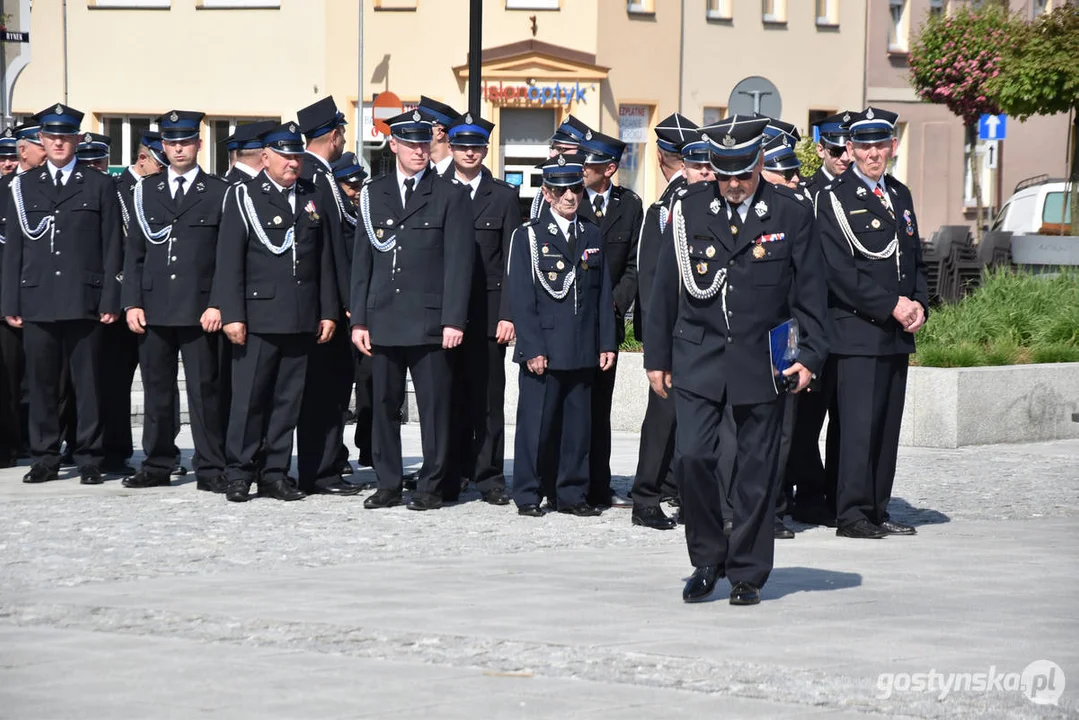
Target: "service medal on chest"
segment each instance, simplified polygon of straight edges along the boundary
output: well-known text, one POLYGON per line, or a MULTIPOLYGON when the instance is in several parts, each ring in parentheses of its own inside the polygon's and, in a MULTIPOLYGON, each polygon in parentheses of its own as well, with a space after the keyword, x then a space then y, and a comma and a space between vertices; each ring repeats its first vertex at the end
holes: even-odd
POLYGON ((563 261, 559 260, 556 264, 556 269, 560 271, 564 269, 565 268, 565 264, 563 261))
POLYGON ((752 252, 754 258, 759 259, 764 258, 766 254, 766 250, 763 245, 758 243, 754 245, 752 252))
POLYGON ((706 257, 710 259, 714 257, 716 253, 714 246, 709 245, 706 249, 705 252, 706 257))
POLYGON ((272 221, 274 225, 279 225, 281 224, 283 220, 282 220, 281 216, 275 216, 272 221))
POLYGON ((881 226, 881 221, 878 219, 874 218, 871 223, 871 227, 875 229, 879 229, 881 226))
POLYGON ((548 279, 551 281, 556 281, 558 277, 557 273, 552 271, 548 273, 548 279))
POLYGON ((696 270, 699 275, 705 275, 708 271, 708 264, 704 261, 696 263, 696 270))
POLYGON ((543 245, 541 249, 543 255, 549 254, 550 250, 548 245, 543 245))
POLYGON ((381 240, 384 236, 384 230, 381 228, 377 228, 375 232, 376 238, 381 240))

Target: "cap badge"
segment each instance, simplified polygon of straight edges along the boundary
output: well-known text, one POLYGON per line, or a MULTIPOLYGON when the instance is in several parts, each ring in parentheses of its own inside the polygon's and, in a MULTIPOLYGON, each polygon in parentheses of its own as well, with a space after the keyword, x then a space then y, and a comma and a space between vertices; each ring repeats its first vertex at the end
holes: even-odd
POLYGON ((782 143, 785 148, 789 148, 790 147, 790 143, 788 137, 789 136, 784 135, 783 139, 783 143, 782 143))
POLYGON ((862 198, 866 197, 867 191, 863 184, 856 189, 855 193, 857 197, 862 198))
POLYGON ((297 128, 295 124, 294 123, 290 123, 288 127, 289 132, 292 133, 296 133, 297 128))
POLYGON ((58 103, 54 108, 54 112, 57 114, 62 114, 63 112, 63 107, 62 105, 58 103))
POLYGON ((848 112, 843 115, 842 119, 844 123, 848 123, 850 121, 851 117, 849 112, 848 112))
POLYGON ((92 142, 92 137, 90 133, 89 132, 84 135, 84 143, 88 143, 92 142))
POLYGON ((178 114, 174 111, 170 114, 169 118, 173 123, 177 122, 179 118, 178 114))
POLYGON ((587 130, 585 134, 585 139, 587 140, 591 140, 593 136, 591 130, 587 130))
POLYGON ((470 113, 466 113, 465 118, 466 125, 467 124, 471 124, 473 123, 473 119, 470 113))
POLYGON ((559 166, 563 166, 567 163, 564 156, 560 154, 557 159, 557 163, 559 166))
MULTIPOLYGON (((550 223, 547 228, 549 234, 556 235, 558 232, 557 226, 553 223, 550 223)), ((545 245, 544 250, 545 254, 547 252, 547 248, 545 245)))
POLYGON ((758 217, 763 217, 768 211, 768 206, 762 199, 754 206, 754 210, 758 217))
POLYGON ((766 250, 763 245, 758 242, 758 243, 754 245, 752 252, 754 258, 759 259, 763 258, 766 254, 766 250))
POLYGON ((874 117, 874 113, 872 109, 873 108, 871 108, 867 110, 866 114, 866 118, 872 120, 874 117))
POLYGON ((729 132, 724 137, 722 141, 723 146, 729 148, 733 147, 737 144, 735 139, 729 132))
POLYGON ((721 207, 721 204, 718 198, 714 198, 711 202, 709 206, 709 210, 713 215, 717 215, 721 207))
POLYGON ((705 249, 705 256, 710 259, 714 257, 716 253, 714 246, 710 245, 705 249))
POLYGON ((418 122, 420 121, 422 117, 421 113, 417 110, 413 113, 412 117, 413 121, 418 122))
POLYGON ((5 129, 4 133, 5 137, 11 137, 13 134, 12 128, 10 127, 9 127, 5 129))

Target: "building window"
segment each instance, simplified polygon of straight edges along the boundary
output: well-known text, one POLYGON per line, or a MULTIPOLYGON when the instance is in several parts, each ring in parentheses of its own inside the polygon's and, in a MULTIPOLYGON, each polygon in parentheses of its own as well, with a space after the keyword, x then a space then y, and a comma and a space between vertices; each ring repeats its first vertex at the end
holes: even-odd
POLYGON ((709 20, 733 20, 733 0, 708 0, 706 7, 706 18, 709 20))
POLYGON ((377 11, 415 11, 417 8, 418 0, 374 0, 374 9, 377 11))
POLYGON ((787 22, 787 4, 786 0, 762 0, 762 19, 764 23, 773 23, 782 24, 787 22))
POLYGON ((223 143, 224 139, 233 134, 238 126, 267 119, 279 122, 279 118, 217 118, 206 119, 209 130, 208 136, 202 147, 208 151, 208 161, 206 166, 210 172, 223 176, 229 169, 229 160, 228 153, 223 143))
POLYGON ((906 174, 907 170, 905 137, 907 128, 907 123, 903 122, 898 122, 895 128, 895 136, 897 140, 897 148, 889 165, 887 172, 900 181, 905 183, 907 179, 906 174))
POLYGON ((171 5, 171 0, 89 0, 88 8, 115 8, 138 9, 169 9, 171 5))
POLYGON ((281 0, 199 0, 197 7, 203 9, 231 9, 240 8, 244 9, 275 8, 281 8, 281 0))
POLYGON ((1052 2, 1049 0, 1032 0, 1032 12, 1033 18, 1036 18, 1043 14, 1052 10, 1052 2))
POLYGON ((560 6, 560 0, 506 0, 506 10, 559 10, 560 6))
POLYGON ((654 4, 654 0, 627 0, 627 12, 634 14, 654 14, 655 10, 654 4))
POLYGON ((888 47, 888 52, 907 52, 906 4, 906 0, 889 0, 890 17, 888 47))
POLYGON ((655 107, 651 105, 629 105, 625 104, 618 107, 618 138, 627 145, 620 161, 618 172, 619 184, 633 190, 639 195, 644 194, 646 177, 645 169, 646 155, 655 107))
POLYGON ((839 24, 838 0, 816 0, 816 26, 837 27, 839 24))
POLYGON ((808 131, 813 137, 815 142, 819 142, 819 138, 817 134, 816 124, 825 118, 835 114, 835 110, 810 109, 808 113, 808 131))
POLYGON ((706 126, 713 125, 717 123, 726 116, 726 108, 721 106, 706 106, 703 108, 702 119, 702 126, 706 126))
POLYGON ((930 18, 933 19, 939 18, 944 16, 946 11, 945 0, 930 0, 929 13, 930 18))
POLYGON ((157 128, 151 117, 125 116, 105 116, 102 120, 101 133, 110 137, 110 150, 109 165, 123 167, 131 164, 137 159, 139 142, 144 132, 157 128))

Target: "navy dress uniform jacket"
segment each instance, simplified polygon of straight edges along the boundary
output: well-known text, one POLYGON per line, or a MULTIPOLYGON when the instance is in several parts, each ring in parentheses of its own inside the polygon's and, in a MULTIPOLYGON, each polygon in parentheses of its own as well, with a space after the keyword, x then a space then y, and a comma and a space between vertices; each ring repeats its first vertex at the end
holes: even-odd
MULTIPOLYGON (((499 320, 513 321, 508 292, 504 292, 505 270, 513 234, 521 222, 518 187, 497 178, 486 168, 481 168, 482 176, 472 202, 476 248, 468 315, 468 327, 484 333, 487 338, 495 338, 499 320)), ((452 164, 443 177, 458 185, 454 177, 455 170, 452 164)), ((470 188, 460 185, 467 193, 470 188)))
POLYGON ((556 224, 549 206, 544 206, 538 218, 527 222, 515 231, 509 260, 508 277, 516 334, 513 360, 522 364, 537 356, 546 356, 549 370, 574 370, 598 367, 600 353, 617 351, 614 313, 603 310, 612 307, 613 299, 610 277, 606 267, 606 251, 598 227, 581 216, 577 216, 576 256, 571 256, 567 240, 556 224), (535 273, 543 273, 549 285, 558 292, 565 286, 570 269, 575 269, 577 290, 570 288, 563 300, 557 300, 544 289, 535 273), (537 245, 536 268, 531 257, 529 229, 534 232, 537 245))
POLYGON ((630 189, 615 185, 611 189, 608 205, 604 207, 604 215, 602 219, 596 217, 587 193, 583 194, 578 213, 599 227, 605 248, 605 256, 611 278, 614 307, 617 316, 616 329, 616 340, 621 344, 625 334, 624 319, 637 295, 638 285, 637 251, 640 232, 644 217, 643 206, 640 197, 630 189))
POLYGON ((28 228, 34 229, 48 216, 54 217, 54 231, 34 241, 24 236, 16 209, 14 192, 7 194, 5 245, 0 316, 20 316, 30 323, 85 319, 98 320, 101 313, 120 313, 120 283, 116 280, 122 269, 122 223, 118 197, 113 179, 95 170, 76 166, 59 192, 44 166, 22 174, 13 180, 21 189, 28 228))
POLYGON ((151 241, 144 232, 136 216, 133 191, 130 200, 131 213, 125 260, 122 300, 123 308, 139 307, 144 310, 148 325, 185 327, 199 325, 202 314, 209 306, 216 264, 218 237, 228 183, 200 169, 184 196, 179 208, 174 204, 166 170, 142 179, 142 210, 148 228, 153 234, 171 225, 171 241, 151 241))
POLYGON ((406 208, 402 208, 396 170, 368 182, 370 222, 377 240, 384 242, 396 234, 396 248, 381 253, 374 247, 365 227, 362 208, 356 231, 351 280, 351 324, 368 327, 373 346, 404 346, 441 345, 443 327, 466 328, 474 247, 474 221, 468 193, 428 169, 417 184, 406 208))
POLYGON ((707 289, 720 268, 727 268, 725 321, 722 290, 709 300, 697 300, 682 287, 673 238, 674 213, 664 233, 647 324, 644 364, 648 370, 671 371, 673 386, 718 403, 725 399, 735 406, 775 401, 778 393, 771 373, 768 331, 793 317, 800 324, 800 362, 812 372, 820 372, 829 349, 824 327, 825 277, 819 246, 813 241, 814 216, 806 195, 761 181, 741 229, 735 236, 716 182, 696 183, 679 191, 676 201, 682 204, 692 280, 707 289))
POLYGON ((664 227, 660 225, 661 217, 669 214, 672 199, 678 190, 687 186, 687 179, 682 174, 671 179, 658 200, 648 207, 644 215, 637 246, 637 271, 638 285, 633 318, 633 328, 637 341, 644 342, 645 319, 650 300, 664 227))
POLYGON ((295 183, 295 212, 263 171, 248 182, 232 186, 227 193, 218 242, 217 262, 210 304, 220 308, 223 323, 244 322, 250 334, 283 334, 316 333, 320 319, 337 320, 339 303, 323 216, 334 209, 321 207, 322 193, 303 179, 295 183), (295 227, 295 264, 291 250, 278 255, 267 249, 248 225, 248 219, 240 204, 243 191, 249 193, 260 223, 270 242, 282 246, 288 227, 295 227))
POLYGON ((329 233, 329 246, 334 269, 335 283, 338 290, 340 307, 344 310, 349 306, 348 295, 350 288, 350 257, 346 250, 346 244, 351 242, 351 237, 345 237, 341 206, 337 203, 342 200, 336 181, 331 172, 320 158, 309 152, 305 152, 300 178, 311 182, 323 196, 322 204, 327 214, 327 229, 329 233))
POLYGON ((819 191, 816 203, 817 225, 826 264, 828 283, 828 307, 833 329, 832 352, 837 354, 875 356, 912 353, 915 349, 914 335, 905 331, 892 314, 899 297, 904 296, 921 304, 928 316, 928 291, 919 233, 910 189, 889 175, 884 176, 895 218, 856 174, 853 163, 848 170, 819 191), (882 252, 894 238, 898 238, 898 267, 895 257, 876 259, 866 257, 849 242, 840 226, 832 200, 833 196, 843 209, 846 221, 862 246, 870 252, 882 252))

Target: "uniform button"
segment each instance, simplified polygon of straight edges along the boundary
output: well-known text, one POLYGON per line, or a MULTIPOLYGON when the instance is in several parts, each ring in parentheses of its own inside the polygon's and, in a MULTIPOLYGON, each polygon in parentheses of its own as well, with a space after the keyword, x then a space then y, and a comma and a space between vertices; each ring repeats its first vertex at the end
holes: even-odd
POLYGON ((735 289, 733 285, 728 285, 727 287, 728 291, 734 291, 735 289))
POLYGON ((60 276, 62 271, 58 270, 54 272, 56 276, 60 276))
MULTIPOLYGON (((258 295, 258 291, 253 291, 252 294, 253 297, 257 297, 258 295)), ((175 277, 174 275, 173 277, 175 277)))
POLYGON ((400 292, 400 288, 396 288, 398 289, 395 289, 395 293, 399 294, 400 292))
POLYGON ((727 336, 726 341, 728 343, 733 344, 734 340, 735 339, 731 336, 727 336))
POLYGON ((60 229, 56 229, 55 232, 56 236, 57 235, 61 234, 62 230, 60 229))
POLYGON ((174 280, 176 279, 176 275, 175 274, 171 274, 170 277, 170 279, 174 280))
POLYGON ((177 256, 172 256, 171 258, 171 262, 176 262, 177 260, 177 256))
POLYGON ((61 251, 58 250, 54 252, 56 256, 60 256, 61 255, 61 251))
POLYGON ((301 280, 297 280, 296 283, 298 285, 302 285, 302 281, 301 280))
POLYGON ((200 221, 199 219, 200 224, 204 223, 204 219, 200 218, 200 221))
POLYGON ((735 262, 736 261, 732 259, 728 261, 728 265, 730 266, 734 266, 735 262))

